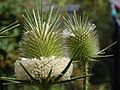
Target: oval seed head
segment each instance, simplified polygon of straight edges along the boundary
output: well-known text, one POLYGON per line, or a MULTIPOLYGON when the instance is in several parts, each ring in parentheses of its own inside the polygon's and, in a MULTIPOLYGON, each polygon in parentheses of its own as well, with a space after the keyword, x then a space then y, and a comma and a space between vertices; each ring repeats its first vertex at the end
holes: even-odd
POLYGON ((83 62, 86 60, 90 60, 96 56, 97 56, 97 53, 99 50, 98 38, 95 31, 94 32, 95 26, 95 25, 90 23, 90 22, 87 21, 89 20, 80 17, 75 14, 77 13, 74 13, 73 17, 67 16, 69 17, 68 21, 66 18, 65 20, 66 24, 65 22, 66 30, 71 34, 66 38, 68 47, 68 51, 70 54, 71 57, 76 51, 77 49, 77 51, 76 55, 74 59, 77 60, 79 60, 83 62))

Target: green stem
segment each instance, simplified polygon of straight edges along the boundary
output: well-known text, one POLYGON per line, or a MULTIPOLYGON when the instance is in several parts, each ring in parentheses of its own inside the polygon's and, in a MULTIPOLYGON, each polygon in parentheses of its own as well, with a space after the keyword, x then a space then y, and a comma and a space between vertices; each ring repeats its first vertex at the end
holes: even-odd
MULTIPOLYGON (((89 85, 88 81, 88 77, 85 77, 83 80, 83 90, 88 90, 88 85, 89 85)), ((83 72, 84 70, 84 74, 85 76, 88 75, 88 69, 89 65, 87 61, 86 61, 84 65, 85 65, 83 72)))

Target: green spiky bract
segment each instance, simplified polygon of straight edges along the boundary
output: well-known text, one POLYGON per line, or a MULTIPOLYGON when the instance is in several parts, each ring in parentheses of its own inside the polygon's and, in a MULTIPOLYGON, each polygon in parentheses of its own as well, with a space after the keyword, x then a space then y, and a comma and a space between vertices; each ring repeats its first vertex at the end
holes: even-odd
POLYGON ((61 47, 62 43, 61 42, 59 42, 63 40, 60 40, 61 36, 60 32, 58 30, 59 25, 58 21, 60 17, 59 15, 58 17, 58 12, 57 10, 54 14, 53 9, 53 7, 49 10, 47 12, 43 11, 41 2, 39 7, 37 3, 36 6, 37 4, 37 8, 35 9, 30 10, 26 10, 26 15, 24 15, 25 21, 24 27, 26 30, 26 31, 23 36, 22 39, 22 41, 20 43, 20 54, 22 57, 31 58, 40 58, 41 56, 48 57, 52 55, 55 56, 60 56, 61 54, 61 47))
MULTIPOLYGON (((80 60, 78 61, 82 64, 80 64, 82 67, 84 75, 87 75, 88 73, 89 63, 92 59, 93 61, 94 56, 95 57, 99 55, 97 54, 99 50, 98 39, 96 35, 96 32, 94 31, 95 25, 90 23, 89 21, 88 23, 88 19, 83 18, 85 17, 77 16, 76 13, 75 11, 74 14, 72 17, 68 15, 68 19, 64 18, 65 22, 65 25, 66 31, 67 29, 70 34, 66 39, 68 48, 68 51, 71 57, 76 50, 77 49, 79 48, 79 50, 78 50, 74 59, 75 60, 80 60)), ((88 79, 86 76, 83 81, 83 90, 87 90, 88 88, 88 79)))

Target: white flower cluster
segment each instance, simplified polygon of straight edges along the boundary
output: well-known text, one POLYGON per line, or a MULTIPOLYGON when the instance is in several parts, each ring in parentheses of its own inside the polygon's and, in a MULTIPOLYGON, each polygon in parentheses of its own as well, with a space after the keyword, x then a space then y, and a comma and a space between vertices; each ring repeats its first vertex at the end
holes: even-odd
MULTIPOLYGON (((52 56, 50 57, 41 57, 40 60, 35 58, 31 59, 27 58, 21 58, 21 60, 17 60, 15 64, 15 74, 17 78, 18 79, 23 80, 27 80, 31 79, 29 77, 20 64, 21 63, 34 78, 39 80, 42 79, 46 79, 51 69, 52 69, 51 76, 49 77, 54 77, 51 79, 55 79, 58 75, 62 74, 61 73, 65 68, 68 64, 70 60, 69 58, 61 57, 57 58, 59 57, 52 56)), ((61 79, 61 80, 65 80, 70 79, 71 74, 72 74, 73 67, 72 63, 68 70, 61 79)))

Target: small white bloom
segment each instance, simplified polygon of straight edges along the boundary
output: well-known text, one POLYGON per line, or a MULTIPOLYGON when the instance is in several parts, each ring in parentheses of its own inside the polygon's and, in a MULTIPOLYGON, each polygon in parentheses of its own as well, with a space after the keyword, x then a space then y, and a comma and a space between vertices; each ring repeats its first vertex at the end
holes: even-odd
POLYGON ((62 32, 63 38, 68 38, 66 37, 73 36, 74 38, 75 35, 71 32, 69 30, 65 29, 64 31, 63 29, 63 34, 62 32))
MULTIPOLYGON (((58 75, 62 74, 61 73, 65 68, 68 64, 70 60, 69 58, 61 57, 57 58, 59 57, 52 56, 50 57, 45 58, 47 57, 41 57, 41 60, 35 58, 31 59, 25 58, 21 58, 21 60, 17 60, 15 64, 15 74, 17 78, 17 79, 24 80, 29 80, 29 77, 19 63, 20 61, 22 64, 27 70, 35 79, 40 79, 38 80, 42 79, 46 79, 51 69, 52 69, 52 72, 50 77, 54 77, 51 79, 55 79, 58 75)), ((73 67, 72 63, 70 67, 68 70, 65 74, 61 79, 61 80, 65 80, 70 79, 71 74, 72 74, 73 67)))

